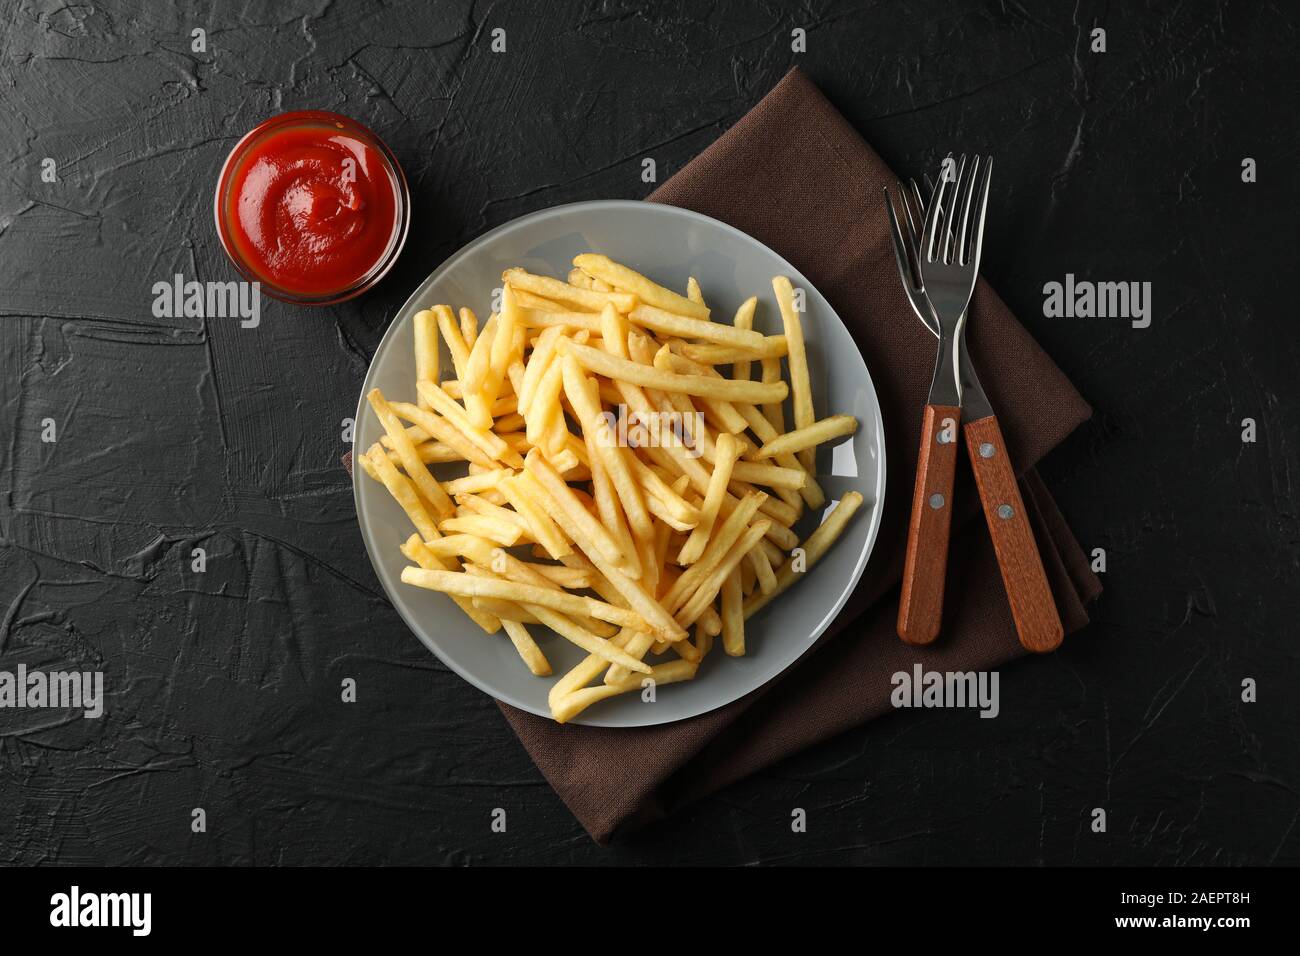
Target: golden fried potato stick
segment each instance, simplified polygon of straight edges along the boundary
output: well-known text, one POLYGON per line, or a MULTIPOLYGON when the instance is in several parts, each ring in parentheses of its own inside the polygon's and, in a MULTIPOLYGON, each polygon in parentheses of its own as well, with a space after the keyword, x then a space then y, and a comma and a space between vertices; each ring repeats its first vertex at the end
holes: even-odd
MULTIPOLYGON (((425 380, 436 383, 440 377, 440 364, 438 330, 436 314, 431 310, 420 310, 413 318, 414 340, 414 352, 417 381, 425 380)), ((426 407, 421 399, 421 406, 426 407)))
POLYGON ((552 672, 552 668, 549 662, 531 636, 522 622, 509 619, 503 619, 502 624, 519 654, 532 674, 536 676, 549 676, 552 672))
POLYGON ((857 492, 848 492, 839 502, 823 522, 801 546, 804 552, 801 573, 793 570, 795 560, 793 556, 784 563, 776 575, 777 585, 773 591, 749 595, 744 604, 745 617, 749 617, 787 589, 797 580, 802 573, 807 573, 824 555, 834 543, 863 502, 863 496, 857 492))
MULTIPOLYGON (((605 560, 597 549, 583 542, 584 533, 568 513, 568 507, 561 507, 557 499, 551 495, 549 485, 545 486, 538 480, 535 472, 526 470, 514 480, 522 487, 526 487, 530 495, 537 497, 554 516, 567 535, 585 552, 585 556, 604 577, 610 586, 620 594, 631 609, 639 613, 656 633, 672 642, 687 637, 685 630, 678 626, 667 609, 658 601, 637 581, 613 564, 605 560)), ((581 566, 582 556, 575 553, 562 560, 571 566, 581 566)), ((593 582, 593 588, 610 600, 603 590, 600 582, 593 582)))
POLYGON ((459 311, 460 328, 467 349, 472 349, 476 343, 478 334, 478 323, 477 318, 473 310, 467 307, 462 307, 459 311))
POLYGON ((653 540, 653 529, 639 485, 633 478, 626 448, 620 447, 603 414, 598 400, 591 387, 595 383, 588 379, 580 365, 572 357, 564 356, 562 365, 565 389, 584 434, 589 437, 588 446, 594 472, 594 457, 598 456, 613 486, 633 534, 640 540, 653 540))
POLYGON ((636 295, 618 292, 603 293, 574 287, 556 279, 531 274, 522 269, 513 268, 503 271, 502 278, 507 285, 562 303, 566 303, 591 312, 599 312, 606 303, 611 303, 621 312, 627 313, 637 305, 636 295))
POLYGON ((532 500, 518 490, 514 481, 509 478, 500 482, 497 486, 511 505, 528 523, 531 535, 551 558, 558 560, 571 553, 572 549, 564 535, 545 511, 536 507, 532 500))
POLYGON ((639 577, 648 569, 641 563, 636 541, 629 528, 616 491, 596 447, 594 438, 589 433, 585 438, 589 451, 592 491, 598 515, 639 577))
POLYGON ((760 543, 759 547, 754 548, 747 556, 750 566, 753 570, 758 586, 763 593, 771 593, 777 586, 775 574, 768 556, 760 543))
POLYGON ((671 613, 675 613, 695 591, 711 570, 722 560, 726 553, 750 525, 765 494, 759 493, 745 496, 726 518, 716 534, 712 536, 699 560, 679 576, 663 597, 661 603, 671 613))
POLYGON ((470 352, 461 329, 456 323, 456 319, 448 305, 437 305, 433 310, 443 339, 447 344, 451 356, 458 381, 463 381, 470 352))
POLYGON ((501 480, 513 474, 510 469, 492 469, 441 483, 444 489, 449 495, 454 496, 461 494, 482 492, 496 487, 501 480))
POLYGON ((855 417, 846 415, 834 415, 816 422, 811 425, 791 431, 767 442, 753 454, 756 459, 767 459, 783 453, 788 454, 810 449, 836 438, 855 434, 859 423, 855 417))
POLYGON ((417 425, 432 437, 454 449, 465 459, 486 469, 493 469, 497 467, 495 459, 481 450, 448 420, 430 411, 423 410, 413 403, 391 402, 389 406, 392 412, 404 419, 417 425))
POLYGON ((702 291, 697 279, 693 276, 689 276, 687 286, 687 301, 701 305, 705 304, 702 291))
MULTIPOLYGON (((755 347, 741 347, 704 343, 692 343, 675 340, 670 345, 674 352, 698 362, 712 366, 733 363, 743 363, 768 359, 777 359, 779 368, 779 359, 788 353, 788 345, 784 334, 764 336, 762 345, 755 347)), ((742 377, 736 374, 733 368, 733 377, 742 377)))
POLYGON ((589 253, 576 256, 573 260, 573 264, 588 275, 602 280, 614 287, 631 293, 642 302, 666 311, 701 320, 707 320, 710 314, 709 309, 700 302, 690 300, 654 282, 643 275, 602 255, 589 253))
MULTIPOLYGON (((434 570, 454 570, 457 565, 455 561, 447 562, 433 553, 420 539, 419 534, 413 534, 401 545, 400 549, 403 555, 423 568, 434 570)), ((454 596, 453 600, 460 606, 465 613, 488 634, 496 633, 501 627, 501 621, 492 614, 474 607, 471 600, 460 596, 454 596)))
POLYGON ((764 347, 764 337, 761 333, 750 330, 738 329, 730 325, 686 317, 645 304, 640 304, 627 313, 629 320, 635 324, 654 331, 684 339, 695 339, 732 347, 758 350, 764 347))
MULTIPOLYGON (((793 291, 790 281, 784 276, 773 277, 772 284, 782 316, 788 348, 788 364, 791 380, 790 385, 793 398, 793 416, 796 429, 802 429, 812 425, 815 420, 802 324, 793 300, 793 291)), ((811 450, 805 450, 798 455, 799 461, 810 475, 814 473, 814 462, 811 450)))
POLYGON ((699 584, 691 597, 673 616, 684 629, 695 623, 716 598, 724 581, 737 567, 766 531, 767 519, 761 519, 750 526, 699 584))
POLYGON ((725 433, 719 436, 717 458, 701 508, 699 521, 690 534, 677 559, 678 565, 687 566, 696 562, 703 553, 716 520, 731 477, 732 467, 740 452, 739 442, 731 435, 725 433))
POLYGON ((532 476, 558 508, 550 514, 587 555, 593 558, 593 553, 609 564, 621 567, 628 562, 611 535, 590 513, 568 485, 544 458, 534 450, 525 459, 525 474, 532 476), (573 526, 576 536, 566 524, 573 526))
POLYGON ((501 439, 491 428, 481 428, 473 423, 465 409, 443 391, 434 381, 422 380, 416 386, 425 407, 444 417, 470 441, 489 457, 503 462, 516 469, 522 467, 522 458, 501 439))
POLYGON ((557 348, 564 354, 571 355, 588 370, 610 378, 650 388, 730 401, 757 403, 785 400, 788 389, 784 382, 770 384, 714 378, 698 375, 685 375, 666 371, 615 356, 568 339, 560 339, 557 348))
MULTIPOLYGON (((455 508, 449 497, 421 460, 413 443, 380 390, 376 387, 368 393, 367 398, 393 445, 409 478, 426 501, 442 516, 453 515, 455 508)), ((381 451, 378 457, 387 460, 381 451)))
POLYGON ((745 652, 744 618, 742 604, 741 576, 737 570, 727 575, 722 584, 721 593, 722 642, 724 650, 728 656, 743 656, 745 652))
POLYGON ((568 616, 588 616, 638 630, 649 630, 649 624, 638 614, 628 609, 617 607, 596 599, 568 593, 560 589, 495 578, 481 577, 463 572, 449 572, 412 568, 404 568, 402 574, 403 582, 428 589, 470 597, 488 597, 520 603, 536 614, 534 607, 548 608, 568 616))
POLYGON ((559 723, 565 723, 594 703, 616 695, 641 690, 650 685, 662 685, 694 679, 698 664, 684 659, 654 666, 648 677, 634 675, 617 683, 584 687, 573 691, 552 703, 552 717, 559 723))
POLYGON ((439 525, 440 532, 449 534, 456 533, 480 536, 495 542, 503 547, 511 547, 518 543, 522 536, 520 529, 515 525, 490 516, 469 514, 443 520, 439 525))

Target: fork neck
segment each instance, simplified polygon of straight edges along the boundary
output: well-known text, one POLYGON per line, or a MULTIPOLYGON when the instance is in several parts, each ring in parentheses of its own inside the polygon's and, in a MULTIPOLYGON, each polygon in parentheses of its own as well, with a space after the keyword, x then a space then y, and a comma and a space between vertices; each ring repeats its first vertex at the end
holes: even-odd
POLYGON ((960 318, 957 323, 941 323, 937 359, 927 404, 934 405, 961 407, 961 392, 958 360, 960 335, 962 322, 960 318))

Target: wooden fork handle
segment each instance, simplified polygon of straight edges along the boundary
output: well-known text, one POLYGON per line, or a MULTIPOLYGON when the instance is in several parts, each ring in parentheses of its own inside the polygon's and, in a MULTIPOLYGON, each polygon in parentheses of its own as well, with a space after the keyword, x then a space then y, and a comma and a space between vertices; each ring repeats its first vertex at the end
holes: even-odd
POLYGON ((941 622, 946 571, 960 407, 927 405, 924 412, 897 627, 897 633, 904 642, 915 645, 929 644, 938 636, 941 622))
POLYGON ((1006 592, 1021 644, 1032 652, 1047 652, 1059 647, 1063 637, 1063 628, 999 425, 994 415, 965 423, 963 429, 974 475, 1006 592))

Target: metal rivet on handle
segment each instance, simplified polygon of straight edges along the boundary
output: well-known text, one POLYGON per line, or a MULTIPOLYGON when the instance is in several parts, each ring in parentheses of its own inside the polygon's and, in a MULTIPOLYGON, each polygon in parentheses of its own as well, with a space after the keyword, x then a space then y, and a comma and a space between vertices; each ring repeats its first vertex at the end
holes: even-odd
POLYGON ((1014 516, 1014 510, 1010 504, 1003 504, 998 507, 997 512, 998 516, 1004 520, 1009 519, 1014 516))
POLYGON ((937 493, 930 495, 929 503, 931 508, 937 510, 942 508, 945 503, 944 495, 937 493))
POLYGON ((986 459, 994 457, 995 452, 995 448, 993 444, 988 442, 983 442, 979 447, 979 453, 981 457, 986 459))

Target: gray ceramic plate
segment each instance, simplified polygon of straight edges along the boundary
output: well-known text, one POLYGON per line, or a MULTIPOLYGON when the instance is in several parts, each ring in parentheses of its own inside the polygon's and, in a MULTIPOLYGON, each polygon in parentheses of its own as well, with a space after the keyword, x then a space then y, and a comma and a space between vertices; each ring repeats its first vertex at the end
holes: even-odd
MULTIPOLYGON (((356 448, 367 449, 383 432, 363 396, 377 385, 389 399, 415 401, 412 319, 416 312, 439 303, 472 307, 483 320, 503 269, 516 265, 560 278, 568 273, 574 254, 599 251, 681 291, 695 275, 717 320, 728 321, 745 297, 759 295, 755 329, 771 333, 782 329, 770 278, 782 273, 806 291, 805 331, 816 415, 848 413, 860 419, 857 435, 818 456, 818 476, 832 502, 851 489, 862 493, 866 502, 830 553, 798 583, 746 624, 746 657, 726 658, 717 646, 693 681, 661 687, 652 704, 631 693, 589 707, 575 723, 619 727, 651 725, 689 718, 723 706, 763 685, 795 662, 834 619, 862 575, 878 531, 885 483, 883 432, 878 399, 862 357, 848 331, 826 301, 789 263, 755 240, 718 221, 674 207, 631 201, 599 201, 565 205, 522 217, 474 241, 435 270, 410 297, 389 328, 368 371, 357 413, 356 448)), ((383 488, 355 468, 354 489, 361 532, 378 577, 395 607, 420 640, 452 670, 493 697, 535 714, 548 715, 547 693, 555 678, 531 677, 507 638, 485 635, 446 596, 400 583, 400 571, 406 563, 397 547, 412 531, 408 519, 383 488)), ((584 653, 547 629, 533 627, 534 635, 559 676, 583 658, 584 653)), ((803 538, 822 516, 806 514, 796 529, 803 538)), ((442 368, 452 367, 444 349, 442 368)))

